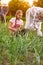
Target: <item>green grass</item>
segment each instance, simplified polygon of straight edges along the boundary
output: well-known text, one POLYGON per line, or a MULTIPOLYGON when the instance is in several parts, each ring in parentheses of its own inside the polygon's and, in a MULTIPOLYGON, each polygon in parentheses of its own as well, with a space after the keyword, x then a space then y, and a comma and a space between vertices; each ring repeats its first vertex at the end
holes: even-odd
MULTIPOLYGON (((9 65, 40 65, 40 61, 43 60, 43 36, 42 38, 37 36, 36 32, 32 31, 29 31, 28 36, 27 35, 25 36, 21 34, 18 34, 17 38, 15 35, 12 37, 11 36, 8 29, 8 25, 5 26, 5 24, 0 24, 0 65, 2 65, 3 62, 3 65, 7 65, 5 64, 9 63, 9 65)), ((43 25, 42 27, 42 32, 43 30, 43 25)), ((41 65, 42 65, 42 64, 41 63, 41 65)))

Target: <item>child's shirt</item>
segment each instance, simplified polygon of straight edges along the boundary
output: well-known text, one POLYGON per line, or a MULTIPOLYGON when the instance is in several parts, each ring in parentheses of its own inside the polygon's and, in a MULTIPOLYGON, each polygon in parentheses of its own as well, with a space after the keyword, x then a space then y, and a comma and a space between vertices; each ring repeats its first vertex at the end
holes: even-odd
POLYGON ((16 29, 21 27, 23 24, 23 20, 19 19, 21 20, 16 20, 16 18, 11 18, 10 20, 11 21, 9 22, 13 24, 9 27, 13 28, 17 28, 16 29), (16 24, 15 25, 15 23, 16 23, 16 24))

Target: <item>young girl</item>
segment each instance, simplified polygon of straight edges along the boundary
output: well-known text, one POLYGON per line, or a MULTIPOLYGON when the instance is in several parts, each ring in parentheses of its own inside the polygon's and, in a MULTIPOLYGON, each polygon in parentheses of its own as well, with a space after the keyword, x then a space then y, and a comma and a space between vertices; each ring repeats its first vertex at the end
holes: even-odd
POLYGON ((18 33, 20 31, 21 31, 23 25, 23 21, 22 18, 23 14, 22 10, 17 10, 16 14, 14 18, 11 18, 9 27, 10 31, 11 34, 18 33))

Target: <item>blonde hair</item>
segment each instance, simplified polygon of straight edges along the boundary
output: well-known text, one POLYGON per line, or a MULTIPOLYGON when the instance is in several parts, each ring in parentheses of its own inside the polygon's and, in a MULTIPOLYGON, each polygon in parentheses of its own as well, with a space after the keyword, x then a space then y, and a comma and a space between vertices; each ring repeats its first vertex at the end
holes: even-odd
POLYGON ((16 13, 17 16, 20 12, 21 13, 23 14, 23 11, 21 10, 17 10, 16 13))

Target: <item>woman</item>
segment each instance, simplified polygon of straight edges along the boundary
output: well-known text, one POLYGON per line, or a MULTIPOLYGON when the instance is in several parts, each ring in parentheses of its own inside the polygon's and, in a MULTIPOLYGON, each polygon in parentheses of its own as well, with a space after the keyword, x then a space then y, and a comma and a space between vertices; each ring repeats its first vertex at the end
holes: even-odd
POLYGON ((36 30, 38 36, 43 36, 41 29, 41 23, 43 19, 43 8, 39 7, 34 7, 36 6, 29 8, 26 12, 26 23, 25 28, 26 30, 30 30, 31 29, 36 30))

